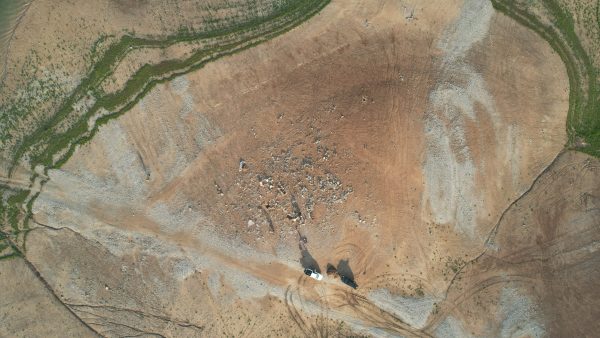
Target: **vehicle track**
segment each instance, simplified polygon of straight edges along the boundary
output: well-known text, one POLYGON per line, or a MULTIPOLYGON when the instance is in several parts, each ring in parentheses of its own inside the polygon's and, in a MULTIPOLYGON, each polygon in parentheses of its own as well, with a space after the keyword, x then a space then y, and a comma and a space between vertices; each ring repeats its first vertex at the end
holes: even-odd
POLYGON ((393 314, 380 308, 366 297, 358 293, 351 291, 339 291, 334 294, 338 304, 337 308, 350 309, 357 317, 376 328, 387 331, 393 334, 398 334, 409 337, 430 337, 430 335, 414 328, 393 314))

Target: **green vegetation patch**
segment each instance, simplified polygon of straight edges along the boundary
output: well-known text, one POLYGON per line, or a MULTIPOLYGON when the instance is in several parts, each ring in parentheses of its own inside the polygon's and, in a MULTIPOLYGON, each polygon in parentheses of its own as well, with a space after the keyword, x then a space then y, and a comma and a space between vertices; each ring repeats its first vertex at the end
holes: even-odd
MULTIPOLYGON (((556 0, 526 1, 502 0, 492 0, 494 8, 534 31, 547 41, 559 55, 564 63, 568 74, 570 87, 569 100, 569 108, 567 120, 568 147, 600 158, 600 89, 599 71, 594 64, 594 60, 590 56, 589 50, 582 43, 576 32, 576 24, 573 19, 573 14, 556 0)), ((594 4, 590 2, 587 6, 595 6, 597 24, 600 28, 600 14, 598 14, 600 2, 594 4)), ((592 54, 592 57, 600 57, 600 55, 592 54)), ((595 30, 593 26, 587 28, 595 30)), ((578 6, 586 6, 582 3, 578 6)))
MULTIPOLYGON (((158 83, 166 81, 190 71, 201 67, 206 63, 257 44, 287 31, 315 14, 327 4, 330 0, 300 0, 282 2, 273 8, 273 12, 267 15, 253 18, 226 28, 195 33, 188 30, 181 30, 178 34, 162 40, 153 40, 126 35, 108 49, 77 88, 68 96, 55 114, 22 140, 12 157, 12 169, 27 155, 31 168, 41 163, 47 169, 57 167, 64 163, 72 153, 75 146, 91 139, 88 131, 92 129, 92 134, 97 130, 96 126, 88 127, 88 120, 102 109, 109 111, 109 118, 113 118, 128 110, 151 89, 158 83), (112 73, 117 64, 130 50, 142 48, 165 48, 177 42, 185 41, 214 39, 219 38, 229 42, 206 49, 198 50, 185 60, 168 60, 155 64, 148 64, 139 69, 127 82, 122 90, 112 94, 104 94, 97 90, 103 80, 112 73), (77 103, 92 96, 96 102, 82 115, 76 116, 74 107, 77 103), (60 128, 67 118, 69 126, 65 132, 60 128)), ((103 123, 107 121, 107 117, 102 117, 95 123, 103 123)))
MULTIPOLYGON (((27 162, 32 170, 38 165, 42 165, 47 173, 48 169, 61 167, 70 157, 78 145, 89 142, 98 130, 99 126, 119 116, 129 110, 156 85, 202 67, 209 62, 256 45, 292 29, 317 13, 328 4, 330 0, 276 0, 269 7, 270 11, 256 11, 252 17, 246 16, 227 21, 229 25, 215 24, 214 29, 197 32, 182 28, 177 34, 161 39, 152 39, 126 35, 111 45, 104 48, 101 56, 91 58, 97 61, 75 89, 67 96, 53 115, 41 123, 18 143, 12 158, 10 172, 20 163, 27 162), (130 77, 121 90, 110 94, 103 93, 99 88, 103 80, 112 74, 119 63, 132 50, 147 48, 166 48, 176 43, 185 41, 193 42, 198 41, 205 42, 206 48, 195 50, 187 59, 173 59, 143 66, 130 77), (74 107, 83 101, 91 104, 80 112, 74 107), (91 118, 104 111, 109 112, 97 118, 92 126, 88 124, 91 118)), ((24 238, 28 232, 28 222, 31 217, 31 207, 37 195, 30 196, 30 190, 16 190, 10 187, 0 187, 2 194, 0 207, 0 258, 10 257, 19 253, 24 247, 24 238)), ((92 52, 97 52, 98 45, 106 41, 106 37, 101 37, 92 47, 92 52)), ((31 183, 37 175, 34 174, 31 183)))

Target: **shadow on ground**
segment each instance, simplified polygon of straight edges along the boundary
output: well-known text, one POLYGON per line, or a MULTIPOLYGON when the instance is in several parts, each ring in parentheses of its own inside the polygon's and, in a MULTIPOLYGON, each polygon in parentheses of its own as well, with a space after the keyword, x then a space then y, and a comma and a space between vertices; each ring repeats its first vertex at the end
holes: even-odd
POLYGON ((344 276, 354 280, 354 275, 352 270, 349 265, 349 259, 345 259, 347 260, 340 260, 337 267, 337 272, 340 276, 344 276))
POLYGON ((317 262, 312 256, 309 252, 308 250, 304 249, 305 250, 301 250, 301 257, 300 262, 303 268, 306 269, 306 268, 311 269, 320 273, 321 271, 319 266, 317 262))

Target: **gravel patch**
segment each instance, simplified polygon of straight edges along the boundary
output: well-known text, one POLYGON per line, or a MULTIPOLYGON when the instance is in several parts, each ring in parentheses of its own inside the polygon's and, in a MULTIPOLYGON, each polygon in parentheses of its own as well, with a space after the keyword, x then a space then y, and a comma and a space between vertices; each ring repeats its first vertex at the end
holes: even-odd
POLYGON ((538 319, 537 308, 527 297, 521 294, 515 288, 503 288, 500 298, 500 316, 501 320, 500 327, 500 337, 506 338, 511 337, 530 337, 537 338, 545 336, 545 329, 538 319))
POLYGON ((481 194, 476 191, 474 181, 477 170, 466 135, 465 127, 466 121, 476 122, 475 105, 481 105, 496 126, 498 119, 492 97, 486 88, 484 80, 466 60, 467 52, 487 35, 493 11, 490 2, 478 0, 467 0, 463 6, 458 20, 448 28, 438 44, 438 48, 442 51, 442 61, 440 67, 440 80, 429 95, 429 107, 424 119, 424 129, 426 141, 426 152, 424 161, 425 191, 425 201, 429 206, 434 221, 441 224, 454 223, 456 231, 473 236, 477 225, 477 214, 472 202, 482 199, 481 194))
POLYGON ((433 297, 427 296, 417 298, 415 297, 405 297, 391 294, 389 290, 385 289, 378 289, 369 293, 368 298, 379 307, 394 314, 413 327, 419 329, 423 327, 432 311, 434 304, 437 301, 433 297))
POLYGON ((453 338, 457 337, 470 338, 475 337, 468 333, 464 328, 461 322, 457 319, 449 315, 436 329, 434 333, 435 337, 442 338, 453 338))

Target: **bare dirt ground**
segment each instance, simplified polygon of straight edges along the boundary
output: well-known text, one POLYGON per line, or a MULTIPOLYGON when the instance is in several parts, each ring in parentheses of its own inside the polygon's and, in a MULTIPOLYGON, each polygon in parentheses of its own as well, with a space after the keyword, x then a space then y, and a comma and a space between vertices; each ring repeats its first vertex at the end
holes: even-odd
MULTIPOLYGON (((43 321, 55 311, 67 328, 105 336, 159 335, 172 337, 217 336, 465 336, 584 336, 596 330, 598 206, 598 159, 562 150, 566 140, 565 121, 568 105, 568 81, 562 61, 540 37, 502 15, 482 0, 414 2, 352 0, 331 2, 319 15, 280 37, 157 86, 128 113, 108 123, 60 169, 48 172, 49 180, 33 206, 35 229, 28 234, 26 257, 48 284, 40 286, 34 275, 18 275, 40 295, 37 309, 27 302, 16 313, 1 305, 0 313, 43 321), (358 283, 355 291, 331 276, 318 283, 302 274, 303 265, 324 272, 329 262, 358 283), (306 250, 299 249, 299 238, 306 238, 306 250)), ((22 269, 23 260, 1 261, 1 278, 15 278, 9 271, 22 269)), ((6 335, 23 335, 22 324, 0 326, 6 335)), ((4 281, 15 293, 20 280, 4 281)), ((30 329, 52 334, 53 325, 30 329)))
POLYGON ((566 152, 561 154, 536 181, 531 190, 509 208, 498 225, 488 250, 467 265, 456 278, 438 315, 429 325, 445 332, 450 336, 471 333, 489 336, 589 336, 598 331, 598 311, 593 300, 598 298, 598 224, 600 213, 598 197, 600 168, 598 160, 576 152, 566 152), (452 318, 464 318, 460 326, 452 318), (491 304, 496 308, 495 312, 489 310, 491 304), (489 322, 496 323, 491 330, 489 322), (438 320, 444 320, 444 324, 439 325, 438 320))
MULTIPOLYGON (((239 11, 263 10, 262 5, 270 5, 270 0, 237 1, 219 0, 194 1, 184 0, 162 2, 117 0, 108 0, 77 2, 69 0, 37 0, 31 2, 11 37, 8 50, 2 52, 3 72, 0 78, 0 107, 15 110, 3 115, 0 121, 0 155, 3 160, 0 164, 0 172, 7 177, 8 166, 5 160, 11 157, 23 136, 31 132, 55 113, 64 99, 78 86, 107 49, 125 35, 149 39, 159 39, 174 35, 183 30, 202 30, 223 20, 243 17, 249 13, 239 11)), ((122 75, 108 78, 99 89, 110 92, 123 85, 120 81, 125 80, 136 70, 139 62, 151 64, 160 62, 171 57, 189 53, 189 48, 175 46, 158 53, 151 49, 135 59, 125 58, 118 71, 122 75)))

